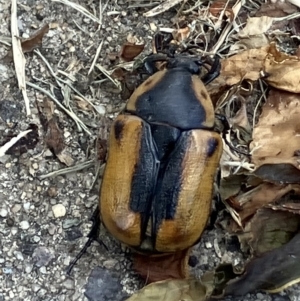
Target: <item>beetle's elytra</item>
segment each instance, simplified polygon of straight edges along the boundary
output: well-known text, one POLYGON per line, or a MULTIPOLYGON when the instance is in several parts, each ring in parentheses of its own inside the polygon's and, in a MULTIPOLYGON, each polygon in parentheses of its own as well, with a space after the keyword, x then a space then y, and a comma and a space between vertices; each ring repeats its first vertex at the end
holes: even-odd
POLYGON ((139 251, 157 253, 173 252, 186 249, 198 241, 205 227, 210 214, 214 180, 222 151, 222 140, 218 133, 213 131, 215 121, 214 108, 204 84, 199 77, 200 68, 196 61, 188 58, 174 58, 169 61, 166 69, 155 73, 137 88, 128 101, 125 110, 117 117, 112 126, 110 134, 108 157, 102 181, 100 192, 100 208, 101 220, 110 233, 116 238, 125 244, 139 251))

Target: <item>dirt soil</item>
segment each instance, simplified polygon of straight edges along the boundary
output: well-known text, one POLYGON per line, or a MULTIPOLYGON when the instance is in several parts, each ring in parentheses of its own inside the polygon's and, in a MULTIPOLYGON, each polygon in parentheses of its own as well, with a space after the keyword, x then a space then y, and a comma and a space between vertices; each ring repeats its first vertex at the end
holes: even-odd
MULTIPOLYGON (((23 97, 18 87, 10 46, 10 0, 0 0, 0 132, 0 145, 4 144, 14 136, 27 129, 32 129, 32 133, 0 159, 0 300, 28 301, 73 300, 105 300, 116 301, 123 300, 145 284, 133 271, 130 254, 117 242, 102 229, 101 238, 108 250, 95 241, 75 267, 69 277, 66 273, 67 266, 85 244, 91 225, 90 218, 98 201, 99 180, 91 190, 95 175, 95 139, 100 131, 100 137, 105 140, 110 123, 124 103, 114 85, 109 82, 102 82, 104 78, 96 67, 87 75, 99 46, 103 42, 97 63, 108 69, 112 68, 108 57, 119 51, 121 46, 130 35, 135 36, 146 44, 146 53, 150 48, 150 44, 155 30, 160 27, 169 27, 175 11, 170 11, 155 17, 146 19, 142 14, 146 9, 128 9, 128 4, 117 1, 108 1, 107 7, 104 1, 74 0, 103 21, 101 25, 67 5, 52 0, 18 0, 18 26, 21 37, 28 38, 45 24, 51 24, 49 32, 45 35, 40 52, 57 76, 67 81, 94 104, 95 110, 81 98, 71 97, 70 107, 87 127, 88 131, 80 129, 72 119, 56 105, 52 108, 56 123, 60 127, 65 146, 62 160, 55 156, 46 143, 48 121, 42 118, 42 111, 50 103, 55 104, 43 92, 28 86, 28 94, 32 116, 27 117, 23 97), (61 175, 42 177, 52 172, 67 167, 60 161, 65 159, 75 165, 89 161, 89 168, 61 175)), ((200 242, 194 249, 193 272, 198 276, 215 267, 224 259, 230 262, 239 262, 242 258, 234 242, 230 241, 220 228, 205 232, 200 242)), ((39 54, 32 51, 26 54, 26 79, 47 91, 52 91, 59 101, 63 101, 63 93, 72 93, 64 83, 60 90, 48 67, 39 54)), ((244 296, 243 301, 258 300, 272 301, 300 300, 300 288, 294 287, 283 293, 271 295, 260 293, 244 296)), ((60 142, 55 140, 54 145, 60 142)))

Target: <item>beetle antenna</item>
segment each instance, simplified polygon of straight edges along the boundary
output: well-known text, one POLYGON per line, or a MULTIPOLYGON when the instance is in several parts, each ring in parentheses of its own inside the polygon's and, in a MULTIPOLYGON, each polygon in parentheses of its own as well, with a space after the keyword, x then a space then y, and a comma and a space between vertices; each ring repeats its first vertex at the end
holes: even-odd
POLYGON ((92 227, 88 235, 87 234, 88 240, 85 244, 81 250, 77 255, 71 262, 67 270, 67 275, 71 276, 70 275, 73 268, 76 264, 78 260, 82 257, 87 250, 89 248, 93 241, 97 241, 102 245, 108 250, 106 246, 102 241, 98 239, 100 226, 101 224, 99 206, 97 206, 92 215, 90 219, 93 222, 92 227))

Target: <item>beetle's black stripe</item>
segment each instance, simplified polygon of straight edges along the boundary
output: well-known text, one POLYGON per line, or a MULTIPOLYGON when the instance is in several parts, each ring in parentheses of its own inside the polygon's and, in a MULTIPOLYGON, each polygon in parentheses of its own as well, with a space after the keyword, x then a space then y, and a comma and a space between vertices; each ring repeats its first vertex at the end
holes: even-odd
POLYGON ((143 240, 145 236, 146 231, 148 222, 151 215, 151 208, 153 193, 155 190, 156 182, 160 164, 157 158, 157 150, 154 142, 152 138, 151 130, 150 125, 143 121, 142 134, 140 140, 141 145, 140 150, 138 155, 139 157, 136 164, 132 181, 131 191, 130 202, 129 206, 132 211, 141 214, 141 240, 143 240))
POLYGON ((186 153, 189 148, 190 142, 189 137, 191 132, 183 132, 177 142, 175 147, 173 151, 170 155, 168 160, 164 168, 160 170, 159 178, 158 179, 156 189, 156 194, 153 203, 153 208, 154 226, 152 235, 156 235, 159 229, 161 222, 165 219, 174 219, 175 217, 178 200, 181 189, 182 183, 182 162, 186 153))
POLYGON ((218 140, 213 137, 212 137, 208 140, 207 144, 208 148, 207 153, 207 157, 211 157, 215 152, 217 148, 219 143, 218 140))
POLYGON ((122 139, 123 135, 123 131, 125 124, 124 125, 124 120, 116 120, 114 125, 114 129, 115 137, 116 141, 120 142, 122 139))

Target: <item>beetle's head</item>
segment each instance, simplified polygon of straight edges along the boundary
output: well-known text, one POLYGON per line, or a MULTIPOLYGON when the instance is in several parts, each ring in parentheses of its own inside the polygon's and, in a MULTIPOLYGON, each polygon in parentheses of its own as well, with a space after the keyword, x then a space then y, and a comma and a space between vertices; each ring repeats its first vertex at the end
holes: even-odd
POLYGON ((200 58, 194 58, 182 56, 177 56, 177 57, 169 59, 167 64, 167 68, 170 69, 178 69, 187 71, 191 73, 192 74, 199 74, 201 70, 201 65, 202 67, 203 63, 200 58))

